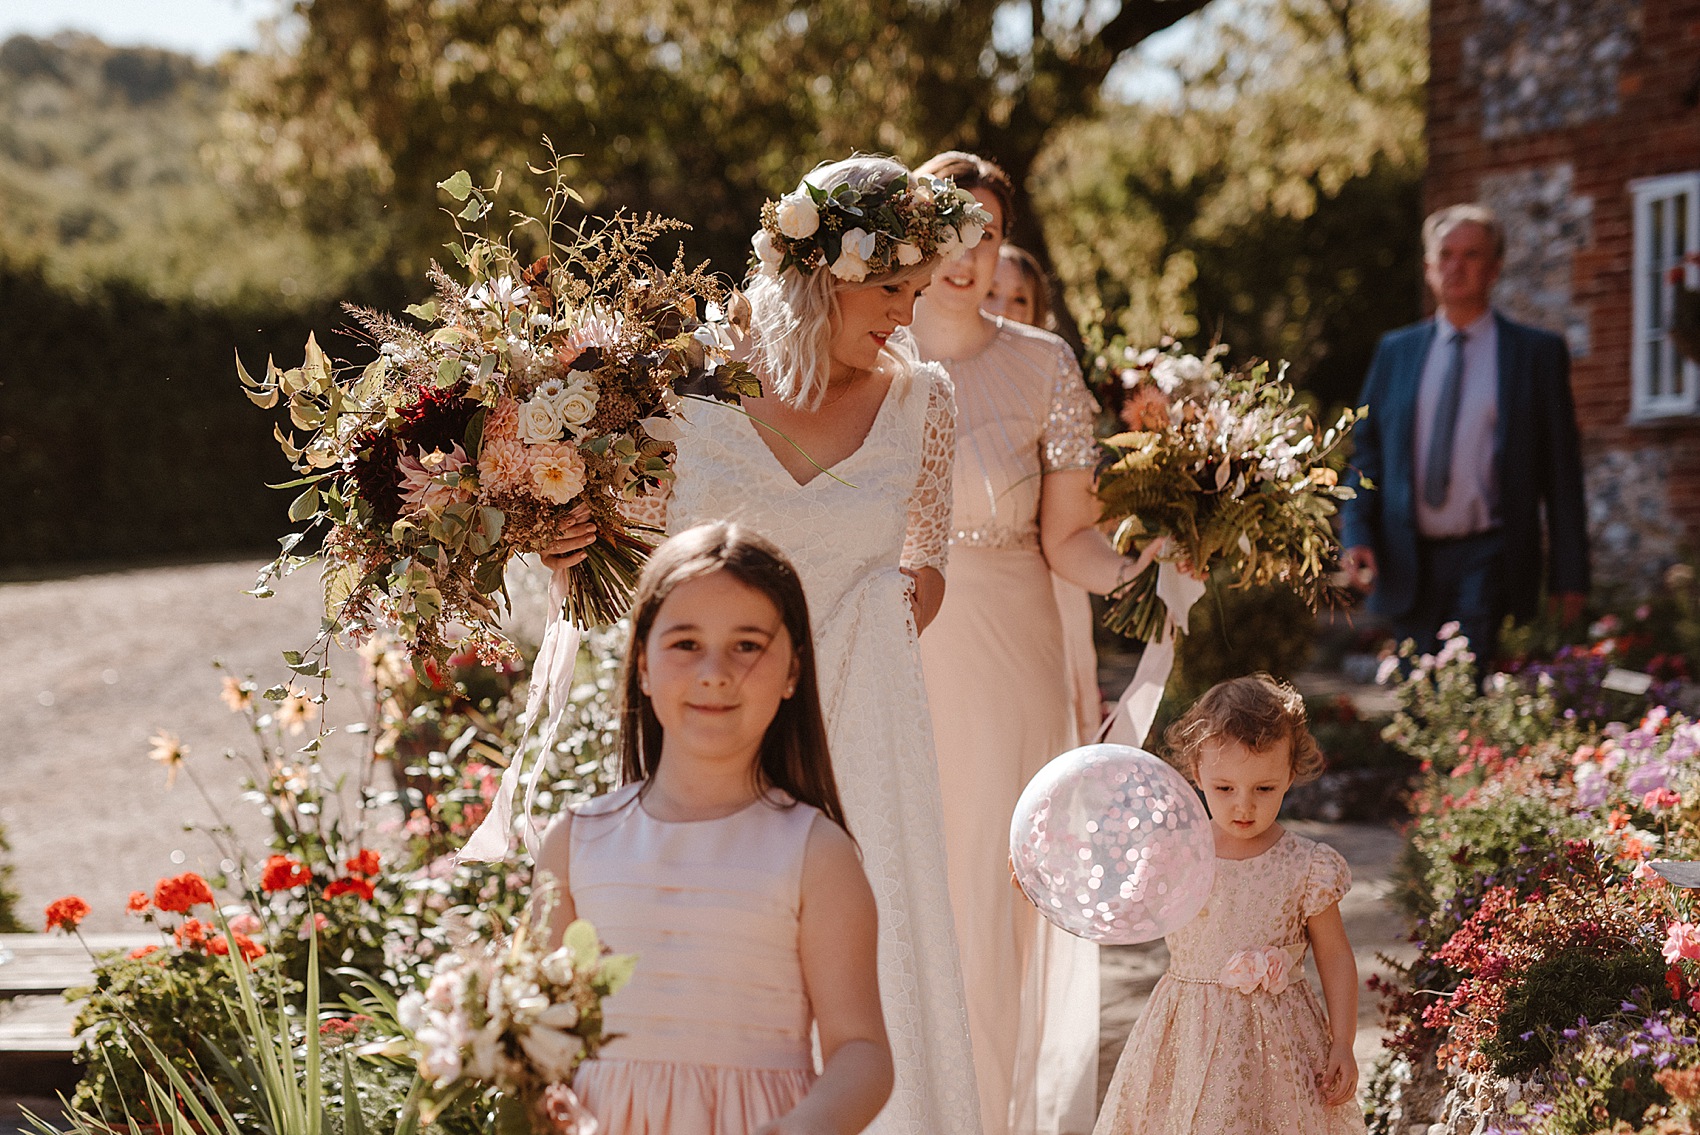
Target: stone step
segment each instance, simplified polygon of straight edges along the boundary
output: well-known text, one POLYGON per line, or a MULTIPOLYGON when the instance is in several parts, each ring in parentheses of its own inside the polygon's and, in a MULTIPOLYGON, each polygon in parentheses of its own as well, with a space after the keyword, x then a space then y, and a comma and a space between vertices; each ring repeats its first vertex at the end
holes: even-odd
POLYGON ((81 1072, 71 1059, 77 1043, 71 1028, 78 1008, 63 997, 66 990, 91 983, 95 971, 91 951, 127 950, 160 941, 156 933, 86 934, 81 939, 59 935, 29 934, 0 934, 0 1096, 48 1097, 74 1088, 81 1072))

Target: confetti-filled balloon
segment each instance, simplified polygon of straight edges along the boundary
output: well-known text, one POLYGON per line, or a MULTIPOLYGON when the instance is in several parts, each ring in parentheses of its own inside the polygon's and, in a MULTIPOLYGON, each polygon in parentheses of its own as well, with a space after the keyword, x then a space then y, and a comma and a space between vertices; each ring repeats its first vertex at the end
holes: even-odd
POLYGON ((1146 751, 1122 745, 1096 744, 1071 750, 1048 763, 1030 782, 1019 799, 1011 824, 1011 853, 1016 878, 1027 896, 1047 919, 1073 935, 1106 944, 1132 944, 1161 938, 1193 919, 1208 900, 1215 873, 1215 848, 1208 815, 1192 786, 1178 771, 1146 751))

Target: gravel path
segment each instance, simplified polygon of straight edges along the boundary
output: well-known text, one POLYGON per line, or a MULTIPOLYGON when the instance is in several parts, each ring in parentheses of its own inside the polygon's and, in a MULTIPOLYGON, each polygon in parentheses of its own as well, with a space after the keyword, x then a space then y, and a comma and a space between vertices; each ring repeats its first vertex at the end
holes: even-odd
MULTIPOLYGON (((276 597, 261 602, 241 593, 252 584, 260 564, 244 561, 119 572, 38 582, 0 584, 0 823, 10 839, 23 918, 37 926, 44 904, 66 893, 80 894, 95 908, 85 925, 98 932, 131 929, 122 912, 126 895, 166 874, 218 868, 210 840, 183 824, 210 821, 216 807, 257 851, 264 844, 264 823, 255 806, 240 800, 239 773, 221 754, 254 751, 245 721, 220 702, 221 675, 210 663, 221 658, 232 673, 270 684, 286 676, 278 651, 310 644, 319 623, 317 579, 311 570, 283 582, 276 597), (213 800, 203 799, 184 776, 170 789, 163 769, 147 759, 150 737, 161 728, 180 735, 213 800)), ((1403 921, 1386 900, 1400 839, 1387 825, 1296 823, 1294 829, 1336 846, 1353 866, 1355 886, 1341 906, 1363 978, 1382 968, 1377 952, 1408 959, 1403 921)), ((1167 961, 1161 943, 1103 951, 1104 1007, 1099 1083, 1102 1091, 1137 1013, 1167 961)), ((1380 1042, 1373 997, 1362 996, 1358 1053, 1365 1071, 1380 1042)), ((327 711, 333 724, 365 719, 359 693, 335 687, 327 711)), ((353 737, 330 744, 325 763, 357 780, 362 761, 353 737)), ((358 660, 338 654, 332 670, 358 679, 358 660)))

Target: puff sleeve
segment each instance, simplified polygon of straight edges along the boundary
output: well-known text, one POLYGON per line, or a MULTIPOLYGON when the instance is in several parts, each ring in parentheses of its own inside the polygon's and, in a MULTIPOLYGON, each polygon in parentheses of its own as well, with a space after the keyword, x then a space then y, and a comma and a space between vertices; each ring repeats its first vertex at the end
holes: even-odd
POLYGON ((1347 862, 1339 852, 1325 844, 1315 843, 1312 848, 1301 900, 1303 918, 1307 921, 1340 901, 1351 887, 1351 873, 1347 862))

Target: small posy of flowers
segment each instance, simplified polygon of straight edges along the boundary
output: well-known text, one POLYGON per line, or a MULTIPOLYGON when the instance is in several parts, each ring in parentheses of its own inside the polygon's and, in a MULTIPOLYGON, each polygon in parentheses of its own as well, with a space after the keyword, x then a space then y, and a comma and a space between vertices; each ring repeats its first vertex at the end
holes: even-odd
MULTIPOLYGON (((1314 605, 1330 592, 1329 577, 1340 550, 1331 523, 1339 502, 1356 496, 1339 478, 1343 446, 1360 412, 1347 409, 1332 428, 1320 429, 1284 377, 1284 364, 1273 372, 1267 362, 1227 369, 1222 362, 1228 348, 1219 345, 1196 357, 1175 344, 1140 351, 1119 338, 1104 343, 1095 360, 1096 385, 1113 382, 1124 390, 1122 431, 1104 439, 1097 491, 1104 521, 1116 522, 1115 544, 1126 554, 1166 536, 1173 557, 1189 563, 1197 575, 1221 573, 1243 587, 1283 583, 1314 605)), ((1154 564, 1113 594, 1105 622, 1111 629, 1151 642, 1163 634, 1165 606, 1156 593, 1157 571, 1154 564)))
MULTIPOLYGON (((395 632, 416 662, 468 649, 484 661, 518 657, 497 624, 506 602, 504 570, 513 557, 549 548, 577 508, 598 528, 587 558, 568 574, 563 614, 585 626, 622 616, 655 534, 627 522, 621 507, 670 482, 682 399, 692 396, 735 402, 760 390, 748 367, 731 359, 734 332, 747 326, 748 302, 702 269, 658 265, 648 258, 650 244, 682 226, 666 219, 624 216, 576 229, 564 219, 575 198, 556 166, 543 217, 523 217, 510 238, 476 236, 464 226, 487 218, 494 199, 461 171, 439 185, 461 208, 454 220, 463 240, 454 249, 465 280, 433 266, 434 298, 406 309, 411 321, 364 309, 349 309, 377 356, 363 368, 340 368, 310 337, 302 366, 254 377, 237 365, 245 392, 262 409, 286 405, 293 431, 276 435, 298 474, 289 518, 304 525, 257 583, 256 594, 270 594, 270 579, 321 558, 327 630, 358 644, 383 627, 395 632), (293 552, 316 529, 322 550, 305 558, 293 552), (532 261, 517 246, 528 237, 544 255, 532 261)), ((323 670, 298 654, 289 660, 296 673, 317 677, 323 670)))
POLYGON ((859 185, 847 182, 826 191, 805 179, 798 190, 763 205, 760 228, 752 238, 752 270, 775 277, 792 268, 805 274, 824 268, 841 281, 855 283, 919 263, 930 257, 945 258, 978 245, 993 217, 968 191, 957 188, 950 179, 915 173, 880 185, 859 185))
POLYGON ((428 1122, 442 1106, 468 1088, 493 1087, 524 1102, 543 1129, 569 1135, 595 1130, 593 1121, 566 1089, 580 1061, 595 1055, 604 1040, 602 1002, 629 979, 635 958, 606 954, 590 924, 577 920, 567 928, 562 947, 549 952, 523 923, 508 941, 467 941, 439 961, 424 990, 401 997, 396 1018, 412 1038, 415 1059, 429 1097, 423 1113, 428 1122))

